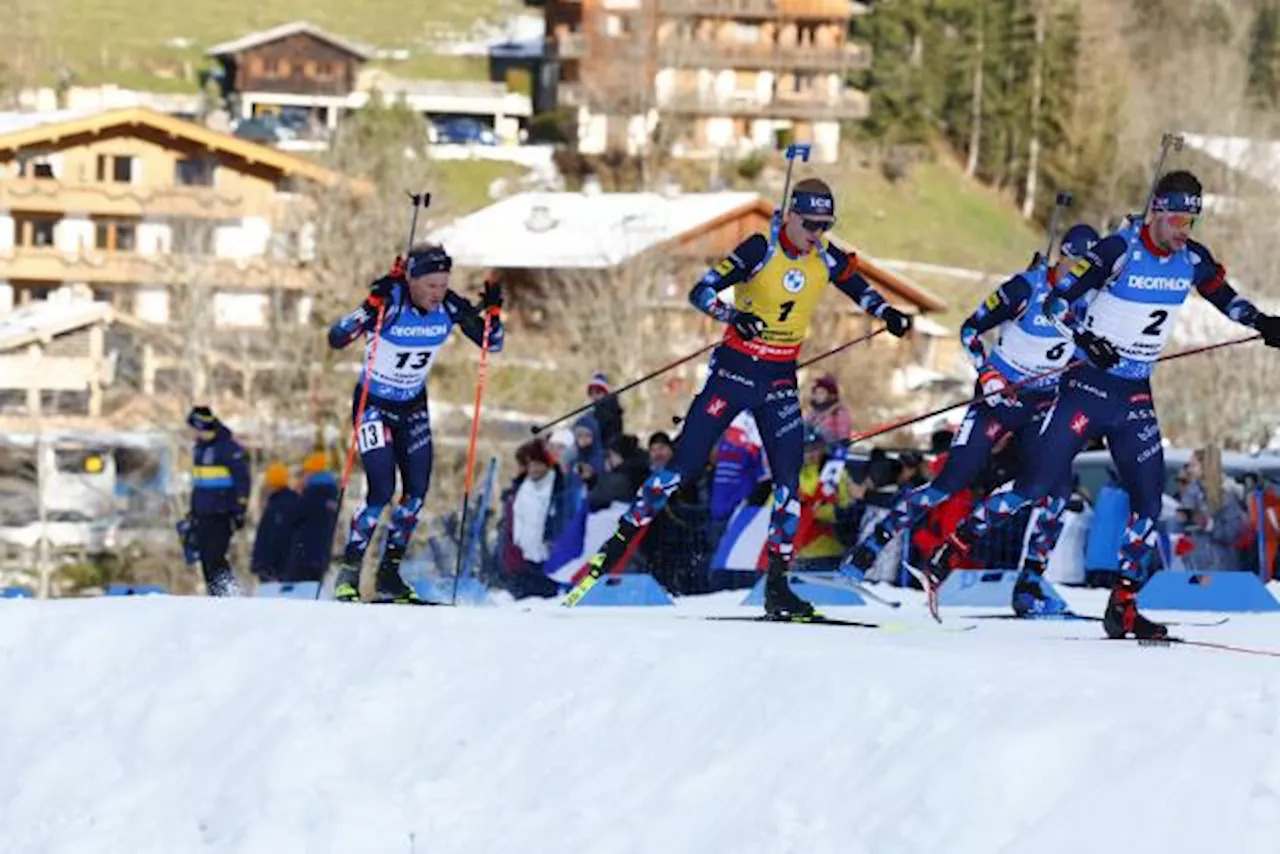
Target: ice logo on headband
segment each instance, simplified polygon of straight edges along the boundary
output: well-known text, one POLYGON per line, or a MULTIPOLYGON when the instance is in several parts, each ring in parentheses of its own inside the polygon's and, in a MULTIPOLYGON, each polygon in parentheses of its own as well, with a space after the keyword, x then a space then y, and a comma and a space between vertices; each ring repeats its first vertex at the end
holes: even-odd
POLYGON ((1202 210, 1202 197, 1198 194, 1177 192, 1159 195, 1153 202, 1153 210, 1160 212, 1185 213, 1199 215, 1202 210))
POLYGON ((802 192, 796 192, 793 197, 793 209, 800 213, 823 215, 832 215, 834 208, 833 198, 826 194, 802 192))

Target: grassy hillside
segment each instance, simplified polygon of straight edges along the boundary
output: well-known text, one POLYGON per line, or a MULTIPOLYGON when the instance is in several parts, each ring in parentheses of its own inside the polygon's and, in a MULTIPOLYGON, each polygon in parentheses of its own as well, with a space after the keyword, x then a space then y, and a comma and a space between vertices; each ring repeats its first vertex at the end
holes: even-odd
MULTIPOLYGON (((1038 225, 1025 223, 1010 200, 966 177, 955 162, 946 157, 915 166, 906 179, 891 183, 876 170, 851 163, 841 164, 830 177, 836 190, 841 218, 838 232, 866 252, 876 256, 998 272, 1023 266, 1042 238, 1038 225)), ((826 170, 813 170, 818 174, 827 176, 826 170)))
MULTIPOLYGON (((44 0, 36 13, 35 28, 50 53, 50 68, 56 61, 68 65, 81 83, 117 82, 124 85, 171 89, 191 89, 196 84, 186 75, 205 63, 204 51, 213 44, 296 19, 305 19, 336 34, 380 48, 406 48, 422 50, 422 43, 445 32, 467 32, 476 21, 495 20, 522 8, 519 0, 363 0, 223 0, 219 2, 186 3, 173 0, 44 0)), ((425 76, 482 78, 487 74, 486 63, 418 52, 406 63, 387 63, 387 68, 425 76)))

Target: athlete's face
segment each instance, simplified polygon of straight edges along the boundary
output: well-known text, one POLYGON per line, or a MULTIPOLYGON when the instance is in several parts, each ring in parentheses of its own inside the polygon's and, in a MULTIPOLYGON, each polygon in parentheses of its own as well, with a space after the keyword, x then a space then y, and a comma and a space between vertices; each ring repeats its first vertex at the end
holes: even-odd
POLYGON ((1186 244, 1197 219, 1193 214, 1169 212, 1161 212, 1152 214, 1150 230, 1151 237, 1156 244, 1162 248, 1173 251, 1181 250, 1186 244))
POLYGON ((803 251, 810 251, 817 247, 822 239, 825 232, 831 229, 834 223, 834 217, 788 212, 785 231, 789 241, 803 251))
POLYGON ((410 297, 415 306, 420 309, 429 311, 438 308, 441 304, 449 285, 450 274, 446 272, 434 272, 409 279, 410 297))

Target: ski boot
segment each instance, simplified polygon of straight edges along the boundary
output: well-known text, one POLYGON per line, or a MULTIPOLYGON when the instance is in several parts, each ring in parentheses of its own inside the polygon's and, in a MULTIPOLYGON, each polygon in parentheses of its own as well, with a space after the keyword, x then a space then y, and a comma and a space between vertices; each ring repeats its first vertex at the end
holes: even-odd
POLYGON ((1168 634, 1168 627, 1150 620, 1138 612, 1136 600, 1139 585, 1131 579, 1122 577, 1113 588, 1103 617, 1103 627, 1107 636, 1112 639, 1122 639, 1131 634, 1136 638, 1142 640, 1157 640, 1165 638, 1168 634))
POLYGON ((945 581, 951 570, 954 563, 969 552, 969 544, 959 536, 959 532, 954 532, 931 554, 921 569, 927 580, 930 587, 936 590, 945 581))
POLYGON ((385 549, 377 571, 375 586, 374 602, 382 604, 402 604, 423 605, 432 604, 418 596, 413 588, 404 581, 400 573, 400 568, 404 555, 404 548, 388 545, 385 549))
POLYGON ((893 537, 878 525, 868 538, 857 545, 842 568, 849 574, 852 574, 850 570, 858 570, 859 582, 873 566, 879 554, 893 537))
POLYGON ((338 574, 336 578, 333 597, 335 601, 347 603, 360 602, 359 584, 361 567, 358 559, 354 560, 344 557, 340 565, 338 574))
POLYGON ((1044 565, 1036 561, 1026 561, 1013 588, 1011 606, 1016 616, 1029 619, 1058 616, 1068 612, 1064 603, 1048 594, 1043 585, 1044 565))
POLYGON ((215 574, 206 586, 210 597, 238 597, 243 596, 243 591, 233 572, 228 568, 215 574))
POLYGON ((771 552, 769 556, 765 587, 764 606, 766 614, 770 618, 802 621, 819 617, 812 604, 798 596, 788 584, 786 571, 787 563, 781 555, 771 552))

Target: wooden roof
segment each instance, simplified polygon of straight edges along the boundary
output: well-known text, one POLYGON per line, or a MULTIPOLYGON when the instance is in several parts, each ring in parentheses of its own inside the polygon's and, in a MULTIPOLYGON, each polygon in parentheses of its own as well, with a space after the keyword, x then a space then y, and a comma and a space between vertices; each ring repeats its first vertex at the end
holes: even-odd
POLYGON ((325 186, 332 186, 347 182, 351 185, 364 188, 365 184, 347 178, 310 160, 144 107, 129 107, 30 125, 0 133, 0 152, 15 152, 23 149, 55 144, 70 137, 99 135, 114 130, 132 126, 148 128, 171 137, 183 139, 214 151, 225 152, 252 164, 262 164, 288 175, 303 178, 325 186))

